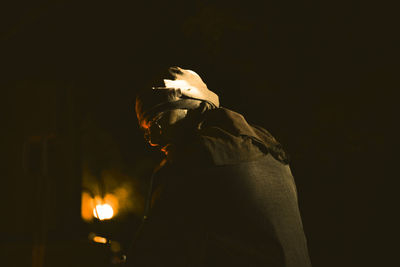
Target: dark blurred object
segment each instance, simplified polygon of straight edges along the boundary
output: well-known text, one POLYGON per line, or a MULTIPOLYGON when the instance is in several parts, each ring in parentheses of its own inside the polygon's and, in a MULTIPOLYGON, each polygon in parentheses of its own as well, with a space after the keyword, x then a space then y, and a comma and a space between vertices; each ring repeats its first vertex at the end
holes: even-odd
MULTIPOLYGON (((26 83, 10 83, 6 85, 11 106, 9 110, 10 122, 7 143, 3 149, 8 152, 9 163, 6 170, 7 180, 9 184, 6 188, 16 193, 7 201, 4 213, 8 220, 2 220, 1 235, 1 249, 4 254, 3 261, 13 263, 8 266, 26 266, 29 261, 36 267, 49 266, 67 266, 68 262, 58 263, 60 255, 67 245, 81 240, 82 223, 80 217, 80 201, 81 185, 80 181, 79 118, 74 87, 46 82, 31 81, 26 83), (24 92, 23 99, 18 93, 24 92)), ((73 266, 74 256, 69 260, 69 266, 73 266)))

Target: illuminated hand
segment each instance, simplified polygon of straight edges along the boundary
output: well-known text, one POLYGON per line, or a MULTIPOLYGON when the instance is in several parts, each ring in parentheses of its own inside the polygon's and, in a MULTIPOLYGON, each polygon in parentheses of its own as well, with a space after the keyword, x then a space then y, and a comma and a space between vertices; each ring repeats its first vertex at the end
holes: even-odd
POLYGON ((217 107, 219 107, 219 99, 217 95, 213 92, 208 89, 207 86, 196 72, 189 70, 184 69, 177 67, 170 67, 169 71, 175 79, 173 80, 164 79, 165 86, 168 88, 176 88, 181 90, 182 94, 186 96, 194 99, 205 100, 213 104, 217 107))

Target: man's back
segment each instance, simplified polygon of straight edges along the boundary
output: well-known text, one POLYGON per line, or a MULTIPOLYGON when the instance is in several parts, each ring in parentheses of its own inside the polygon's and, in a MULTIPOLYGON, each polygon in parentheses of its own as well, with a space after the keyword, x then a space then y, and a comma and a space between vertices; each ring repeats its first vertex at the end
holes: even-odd
POLYGON ((170 159, 158 172, 154 177, 149 217, 142 230, 128 258, 128 264, 134 266, 294 266, 298 267, 310 266, 305 239, 298 208, 296 189, 289 167, 285 162, 284 152, 279 151, 279 144, 263 129, 250 126, 241 115, 225 109, 216 109, 205 114, 201 129, 171 150, 170 159))

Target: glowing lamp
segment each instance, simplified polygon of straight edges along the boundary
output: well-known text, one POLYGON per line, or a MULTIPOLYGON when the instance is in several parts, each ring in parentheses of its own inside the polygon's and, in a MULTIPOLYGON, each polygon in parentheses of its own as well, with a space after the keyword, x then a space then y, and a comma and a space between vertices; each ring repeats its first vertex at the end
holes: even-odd
POLYGON ((110 219, 113 217, 114 213, 114 211, 110 204, 97 204, 93 210, 93 216, 100 220, 105 220, 110 219))
POLYGON ((99 236, 95 236, 94 238, 93 236, 93 241, 97 243, 107 244, 105 243, 107 243, 107 239, 103 237, 99 236))

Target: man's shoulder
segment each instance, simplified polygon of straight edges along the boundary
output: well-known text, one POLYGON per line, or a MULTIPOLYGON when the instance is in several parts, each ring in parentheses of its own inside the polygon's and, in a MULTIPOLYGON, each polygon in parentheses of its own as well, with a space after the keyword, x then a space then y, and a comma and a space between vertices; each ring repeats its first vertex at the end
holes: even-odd
POLYGON ((276 140, 265 128, 248 123, 243 115, 234 111, 224 108, 219 108, 208 111, 204 115, 204 120, 199 135, 200 142, 211 157, 213 162, 217 165, 221 165, 239 163, 245 161, 253 161, 269 153, 283 163, 286 163, 286 155, 280 145, 276 140))

